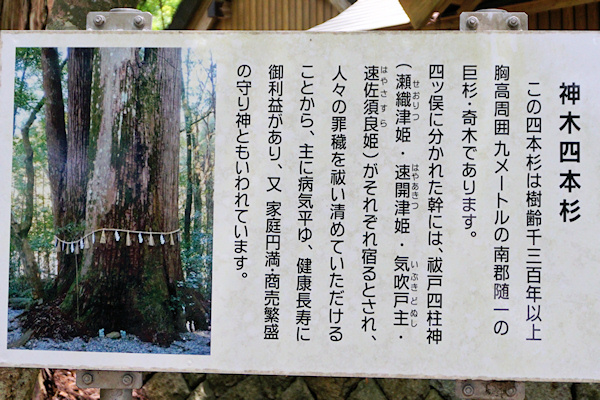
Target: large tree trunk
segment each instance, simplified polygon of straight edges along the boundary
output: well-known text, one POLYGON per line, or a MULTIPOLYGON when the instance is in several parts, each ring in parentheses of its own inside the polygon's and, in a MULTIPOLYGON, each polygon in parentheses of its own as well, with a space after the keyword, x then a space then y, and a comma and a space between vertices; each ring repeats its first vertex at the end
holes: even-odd
POLYGON ((48 16, 48 0, 3 0, 0 4, 0 30, 41 30, 45 28, 48 16))
POLYGON ((153 235, 154 247, 148 234, 142 234, 143 243, 139 243, 137 234, 127 237, 126 231, 168 232, 178 230, 178 216, 179 117, 181 101, 180 49, 159 49, 105 48, 99 50, 99 82, 94 82, 94 101, 100 102, 91 106, 92 113, 101 113, 99 117, 92 116, 93 121, 98 120, 97 132, 92 131, 95 153, 91 175, 87 190, 86 227, 88 232, 100 229, 117 229, 121 240, 117 241, 114 231, 105 231, 106 243, 100 243, 102 234, 95 234, 95 244, 88 250, 83 251, 83 262, 78 284, 70 290, 63 304, 63 309, 75 315, 90 329, 123 330, 136 334, 144 340, 169 342, 184 326, 180 306, 176 303, 178 282, 183 279, 178 236, 164 235, 165 243, 161 245, 160 234, 153 235))
MULTIPOLYGON (((93 49, 87 48, 73 48, 69 50, 68 63, 68 138, 66 142, 66 160, 60 160, 64 162, 63 175, 60 177, 64 191, 58 201, 62 202, 61 215, 54 221, 59 221, 56 226, 59 227, 59 237, 68 239, 82 236, 85 230, 85 218, 87 187, 89 169, 88 150, 89 144, 93 49)), ((58 255, 59 264, 58 276, 55 282, 56 296, 64 296, 75 281, 76 267, 81 264, 82 259, 80 254, 67 254, 61 251, 58 255)))
POLYGON ((86 30, 86 16, 88 12, 97 11, 108 11, 113 8, 135 8, 138 4, 139 0, 96 0, 92 1, 86 0, 1 0, 0 5, 0 30, 39 30, 48 29, 52 30, 73 29, 86 30))
POLYGON ((45 104, 46 122, 46 137, 48 152, 48 165, 51 193, 53 200, 53 215, 55 227, 63 227, 64 211, 64 203, 65 173, 67 153, 67 142, 64 113, 64 107, 61 80, 61 70, 59 62, 58 51, 54 48, 42 48, 43 86, 46 100, 45 104))
POLYGON ((68 73, 68 134, 69 132, 66 171, 66 187, 65 200, 68 205, 66 209, 66 224, 73 223, 82 226, 77 228, 79 234, 84 224, 86 205, 86 190, 88 178, 88 153, 90 126, 90 113, 92 78, 92 69, 93 49, 87 48, 74 48, 69 50, 68 73))
MULTIPOLYGON (((67 136, 65 120, 65 111, 62 90, 61 73, 62 67, 59 62, 59 55, 56 48, 42 48, 41 57, 43 80, 43 87, 45 95, 45 111, 46 121, 45 128, 48 153, 48 172, 52 201, 52 212, 56 236, 60 238, 68 237, 70 228, 66 223, 66 203, 65 195, 66 191, 67 145, 67 136)), ((59 294, 64 295, 75 274, 75 264, 77 260, 67 257, 65 251, 57 252, 57 265, 58 277, 55 283, 53 295, 59 294)))
MULTIPOLYGON (((90 11, 104 11, 117 7, 136 7, 138 0, 104 1, 101 9, 99 1, 87 1, 81 0, 76 8, 71 0, 1 0, 0 5, 0 30, 45 30, 48 23, 49 13, 52 13, 50 29, 64 29, 68 27, 77 27, 85 30, 86 13, 90 11), (52 10, 53 2, 57 8, 52 10)), ((35 381, 39 373, 37 369, 1 369, 0 374, 0 391, 5 399, 20 399, 31 398, 35 381)), ((59 104, 63 113, 62 132, 59 123, 53 127, 58 128, 58 137, 51 139, 52 145, 59 145, 67 137, 60 137, 65 133, 64 126, 64 109, 62 105, 62 91, 58 90, 55 94, 54 103, 49 106, 54 110, 54 121, 49 122, 56 122, 59 104), (61 99, 57 100, 60 94, 61 99)), ((48 50, 55 53, 50 55, 46 53, 43 57, 46 61, 44 69, 44 75, 49 74, 54 78, 52 84, 60 83, 60 68, 56 68, 59 60, 54 50, 48 50)), ((54 159, 55 176, 60 174, 61 165, 62 151, 67 147, 59 147, 56 155, 59 159, 54 159)), ((34 281, 39 282, 39 270, 31 263, 34 281)), ((22 247, 25 251, 24 257, 30 260, 32 255, 26 248, 30 248, 27 243, 22 243, 22 247)), ((62 219, 57 212, 63 204, 59 197, 54 215, 62 219)), ((53 182, 58 186, 62 185, 63 176, 53 182)), ((16 228, 21 229, 11 223, 11 229, 16 228)), ((52 193, 57 194, 55 186, 52 193)), ((38 287, 38 283, 34 283, 34 287, 38 287)))
POLYGON ((71 29, 86 30, 86 17, 88 12, 99 11, 108 11, 113 8, 134 8, 141 2, 138 0, 96 0, 92 1, 88 0, 53 0, 48 17, 47 29, 53 30, 60 29, 71 29))

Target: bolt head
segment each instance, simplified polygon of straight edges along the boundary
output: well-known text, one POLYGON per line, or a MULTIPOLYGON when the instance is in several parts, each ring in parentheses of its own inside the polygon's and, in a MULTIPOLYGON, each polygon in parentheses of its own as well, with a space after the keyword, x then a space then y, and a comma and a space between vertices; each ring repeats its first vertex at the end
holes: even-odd
POLYGON ((87 385, 88 385, 92 384, 94 379, 92 374, 88 373, 84 373, 82 377, 82 382, 87 385))
POLYGON ((518 17, 514 16, 512 16, 507 20, 507 24, 509 28, 514 30, 519 28, 520 26, 520 21, 518 17))
POLYGON ((506 391, 507 396, 511 397, 515 396, 517 392, 516 388, 512 387, 510 389, 509 387, 506 391))
POLYGON ((145 24, 145 21, 143 17, 138 15, 134 17, 134 26, 138 28, 143 28, 145 24))
POLYGON ((102 15, 98 15, 94 17, 94 24, 99 27, 105 24, 106 20, 106 18, 102 15))
POLYGON ((134 379, 132 375, 128 374, 124 374, 122 378, 122 383, 127 386, 129 386, 132 384, 133 384, 134 379))
POLYGON ((464 384, 462 391, 465 396, 472 396, 474 393, 474 387, 470 384, 466 384, 465 386, 464 384))
POLYGON ((467 18, 466 23, 468 29, 475 30, 479 24, 479 23, 478 19, 474 16, 471 16, 467 18))

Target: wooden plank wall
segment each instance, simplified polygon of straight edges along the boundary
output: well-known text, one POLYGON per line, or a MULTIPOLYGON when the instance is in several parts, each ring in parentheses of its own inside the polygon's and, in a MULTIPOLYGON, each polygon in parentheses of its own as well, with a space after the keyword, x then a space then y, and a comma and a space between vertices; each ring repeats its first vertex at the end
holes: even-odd
POLYGON ((337 10, 329 0, 232 0, 231 5, 231 18, 219 20, 214 28, 220 30, 305 30, 328 20, 339 14, 337 10))
POLYGON ((585 5, 582 5, 529 15, 529 30, 600 30, 600 3, 596 2, 585 5))

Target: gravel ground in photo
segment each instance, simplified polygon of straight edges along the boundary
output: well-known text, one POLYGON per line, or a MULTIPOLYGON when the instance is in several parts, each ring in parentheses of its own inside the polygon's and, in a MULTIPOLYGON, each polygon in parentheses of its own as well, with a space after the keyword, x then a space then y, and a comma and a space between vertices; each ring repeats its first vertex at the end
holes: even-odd
MULTIPOLYGON (((133 335, 127 333, 124 338, 112 339, 105 337, 95 337, 86 341, 80 338, 75 338, 72 340, 63 342, 49 339, 31 339, 23 346, 17 349, 50 350, 73 351, 102 352, 138 353, 204 355, 210 354, 210 331, 197 331, 180 334, 181 340, 175 341, 168 347, 163 347, 154 344, 143 342, 133 335)), ((8 333, 7 340, 9 344, 21 337, 22 331, 19 325, 18 317, 24 312, 21 310, 15 310, 8 308, 8 333)))

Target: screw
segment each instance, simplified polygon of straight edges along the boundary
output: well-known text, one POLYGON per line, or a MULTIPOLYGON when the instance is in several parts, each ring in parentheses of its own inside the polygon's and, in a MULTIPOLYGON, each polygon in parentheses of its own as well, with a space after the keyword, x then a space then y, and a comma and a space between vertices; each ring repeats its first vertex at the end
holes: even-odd
POLYGON ((98 27, 99 27, 105 24, 106 20, 106 18, 102 15, 98 15, 94 17, 94 24, 98 27))
POLYGON ((520 21, 518 17, 514 16, 512 16, 507 20, 507 24, 510 29, 514 30, 519 29, 520 25, 520 21))
POLYGON ((84 373, 82 377, 82 382, 87 385, 89 385, 93 383, 94 379, 92 374, 90 373, 84 373))
POLYGON ((471 16, 467 18, 466 23, 468 29, 472 30, 476 30, 479 24, 479 23, 478 19, 474 16, 471 16))
POLYGON ((473 395, 474 393, 474 387, 470 384, 466 384, 465 386, 464 384, 462 391, 465 396, 469 397, 473 395))
POLYGON ((510 397, 511 397, 515 396, 517 391, 515 387, 511 387, 506 390, 506 394, 510 397))
POLYGON ((134 23, 135 27, 140 28, 140 29, 144 27, 145 23, 145 21, 143 17, 138 15, 134 17, 134 23))
POLYGON ((133 376, 129 374, 124 374, 122 378, 122 383, 127 386, 133 385, 132 384, 134 380, 133 376))

